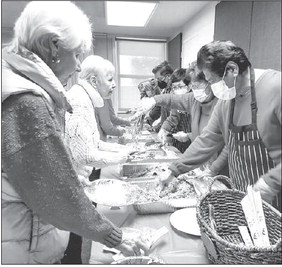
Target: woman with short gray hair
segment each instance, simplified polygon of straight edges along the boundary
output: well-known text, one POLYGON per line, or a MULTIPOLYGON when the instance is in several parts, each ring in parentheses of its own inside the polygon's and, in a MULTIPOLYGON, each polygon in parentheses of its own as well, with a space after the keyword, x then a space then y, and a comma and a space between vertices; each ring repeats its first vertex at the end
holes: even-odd
POLYGON ((89 185, 89 178, 94 166, 95 170, 96 176, 100 176, 100 169, 111 165, 115 165, 119 163, 124 163, 129 155, 129 147, 115 143, 108 143, 101 140, 101 136, 99 130, 99 126, 96 119, 96 108, 100 108, 104 106, 104 101, 98 90, 104 90, 106 81, 103 78, 104 73, 114 73, 114 67, 111 62, 99 56, 94 55, 90 55, 81 63, 81 71, 79 74, 79 80, 67 93, 68 98, 73 108, 73 113, 65 115, 65 136, 72 154, 75 168, 78 174, 79 179, 85 186, 89 185))

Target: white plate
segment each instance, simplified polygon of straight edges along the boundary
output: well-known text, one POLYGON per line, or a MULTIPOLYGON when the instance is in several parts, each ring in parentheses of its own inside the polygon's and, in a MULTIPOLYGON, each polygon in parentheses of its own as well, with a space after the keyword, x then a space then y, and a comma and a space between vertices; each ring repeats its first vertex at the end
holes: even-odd
POLYGON ((170 217, 170 223, 178 230, 182 232, 198 236, 201 236, 200 229, 197 222, 196 213, 196 208, 186 208, 174 212, 170 217))
POLYGON ((196 207, 197 201, 197 199, 195 198, 182 198, 178 199, 169 199, 162 202, 164 202, 168 205, 175 208, 183 208, 192 207, 196 207))

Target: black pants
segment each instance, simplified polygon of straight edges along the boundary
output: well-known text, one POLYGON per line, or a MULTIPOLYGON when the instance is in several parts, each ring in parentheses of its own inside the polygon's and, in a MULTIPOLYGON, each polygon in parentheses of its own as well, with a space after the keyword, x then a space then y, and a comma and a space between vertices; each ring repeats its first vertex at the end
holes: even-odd
MULTIPOLYGON (((80 264, 82 263, 81 258, 81 253, 82 237, 74 233, 70 233, 70 237, 67 249, 66 249, 64 257, 61 261, 62 264, 80 264)), ((94 168, 93 170, 90 176, 89 175, 89 180, 92 181, 96 180, 100 178, 101 169, 95 170, 94 168)), ((93 204, 96 208, 96 203, 93 202, 93 204)))
POLYGON ((67 249, 66 249, 64 257, 61 261, 62 264, 80 264, 82 263, 81 258, 81 253, 82 237, 76 234, 72 233, 70 233, 70 237, 67 249))
POLYGON ((101 169, 96 169, 98 170, 93 169, 93 170, 90 176, 89 175, 89 180, 92 181, 96 180, 100 178, 101 169))

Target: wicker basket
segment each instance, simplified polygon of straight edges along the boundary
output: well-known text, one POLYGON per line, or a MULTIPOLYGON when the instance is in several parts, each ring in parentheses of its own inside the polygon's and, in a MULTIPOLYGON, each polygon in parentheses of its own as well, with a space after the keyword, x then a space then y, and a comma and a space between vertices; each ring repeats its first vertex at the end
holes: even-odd
POLYGON ((208 253, 208 257, 213 263, 220 264, 282 264, 281 243, 281 213, 267 203, 263 201, 263 208, 271 246, 265 248, 261 248, 254 246, 246 246, 243 241, 239 232, 238 226, 243 225, 247 225, 246 219, 240 203, 245 195, 243 192, 233 189, 234 187, 227 177, 223 176, 216 176, 209 187, 209 192, 200 199, 197 204, 197 217, 199 226, 200 226, 202 239, 208 253), (221 179, 228 181, 232 189, 215 191, 210 192, 213 181, 221 179), (216 226, 216 231, 211 226, 209 215, 209 203, 214 207, 213 216, 216 226))

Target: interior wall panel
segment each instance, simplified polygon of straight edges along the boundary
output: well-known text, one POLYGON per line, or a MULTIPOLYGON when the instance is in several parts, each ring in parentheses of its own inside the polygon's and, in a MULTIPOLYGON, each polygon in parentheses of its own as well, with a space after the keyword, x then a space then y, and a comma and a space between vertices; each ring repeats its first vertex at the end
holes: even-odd
POLYGON ((168 48, 168 61, 172 67, 172 68, 176 69, 181 67, 181 60, 182 42, 182 33, 179 33, 177 36, 170 41, 169 41, 167 46, 168 48))
POLYGON ((238 1, 239 2, 232 1, 228 2, 222 1, 221 3, 217 4, 215 14, 215 25, 214 40, 230 40, 240 47, 244 49, 245 53, 249 56, 249 47, 251 32, 252 3, 251 1, 244 1, 246 2, 238 1))
POLYGON ((256 68, 260 68, 264 69, 271 68, 281 71, 281 2, 268 1, 270 2, 253 2, 252 30, 251 34, 250 45, 250 58, 252 65, 256 68))

